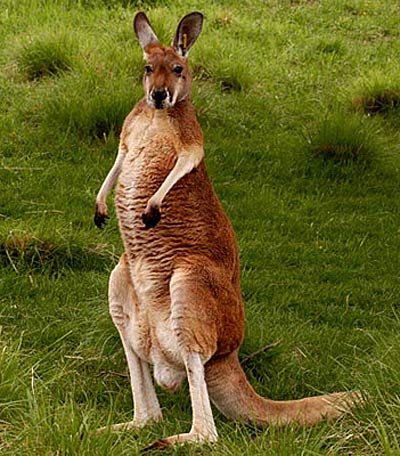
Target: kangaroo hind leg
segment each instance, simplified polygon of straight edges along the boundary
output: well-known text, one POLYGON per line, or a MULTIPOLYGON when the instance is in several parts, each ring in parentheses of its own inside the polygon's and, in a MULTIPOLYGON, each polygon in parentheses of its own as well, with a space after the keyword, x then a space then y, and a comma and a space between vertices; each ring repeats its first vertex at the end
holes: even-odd
POLYGON ((185 364, 189 386, 192 410, 192 425, 190 431, 186 433, 178 434, 165 438, 159 439, 145 449, 147 450, 158 449, 165 449, 177 444, 182 444, 189 442, 203 443, 207 442, 211 443, 217 441, 218 436, 214 421, 209 397, 205 380, 203 361, 201 355, 193 352, 185 355, 185 364))
MULTIPOLYGON (((163 418, 151 377, 148 364, 135 353, 131 339, 131 327, 132 321, 135 317, 135 310, 138 304, 136 295, 131 280, 128 264, 125 253, 111 274, 109 284, 109 304, 111 317, 120 335, 128 365, 134 406, 134 415, 132 421, 125 423, 116 424, 112 426, 112 430, 128 429, 142 427, 152 421, 158 421, 163 418)), ((102 428, 98 431, 103 431, 107 428, 102 428)))
POLYGON ((217 343, 217 337, 212 309, 215 305, 213 295, 197 273, 179 270, 174 273, 170 282, 171 306, 171 321, 174 334, 177 339, 181 357, 184 363, 188 380, 192 411, 192 426, 188 433, 174 435, 154 442, 149 448, 164 448, 187 442, 215 442, 218 436, 214 421, 204 373, 204 365, 216 351, 217 343))

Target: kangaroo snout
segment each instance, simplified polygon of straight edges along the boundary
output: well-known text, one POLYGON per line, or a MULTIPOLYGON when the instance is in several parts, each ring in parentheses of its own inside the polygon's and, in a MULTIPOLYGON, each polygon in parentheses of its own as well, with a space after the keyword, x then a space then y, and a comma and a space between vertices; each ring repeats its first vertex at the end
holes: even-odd
POLYGON ((150 95, 151 101, 154 105, 156 109, 161 109, 167 107, 168 103, 168 91, 165 89, 153 89, 150 95))

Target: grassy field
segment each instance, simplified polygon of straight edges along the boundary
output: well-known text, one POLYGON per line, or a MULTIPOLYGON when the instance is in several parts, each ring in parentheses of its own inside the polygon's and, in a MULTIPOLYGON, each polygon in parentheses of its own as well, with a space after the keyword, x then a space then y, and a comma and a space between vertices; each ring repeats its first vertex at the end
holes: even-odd
POLYGON ((400 55, 399 2, 394 0, 265 0, 200 1, 58 0, 0 0, 0 453, 6 455, 133 455, 157 438, 188 430, 192 418, 187 388, 172 396, 158 389, 165 421, 137 432, 96 435, 97 426, 129 420, 132 414, 131 392, 121 342, 109 317, 106 297, 108 276, 123 250, 113 209, 107 228, 100 232, 93 224, 95 194, 114 160, 122 121, 141 94, 142 54, 132 32, 132 19, 137 10, 146 10, 160 38, 169 44, 180 16, 197 9, 205 14, 205 27, 189 58, 195 76, 193 98, 205 135, 207 165, 216 190, 236 230, 241 253, 242 289, 246 304, 247 332, 240 355, 249 379, 258 392, 273 399, 301 398, 323 392, 356 388, 369 397, 366 407, 335 423, 324 423, 312 429, 289 427, 264 430, 229 422, 215 412, 220 441, 213 446, 176 448, 166 454, 211 455, 400 455, 400 189, 400 55), (281 342, 253 356, 263 346, 281 342))

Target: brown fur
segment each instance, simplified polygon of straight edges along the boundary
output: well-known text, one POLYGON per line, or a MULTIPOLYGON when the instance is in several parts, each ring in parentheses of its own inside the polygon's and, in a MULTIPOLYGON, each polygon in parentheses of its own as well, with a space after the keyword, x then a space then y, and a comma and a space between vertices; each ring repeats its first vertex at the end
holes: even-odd
MULTIPOLYGON (((120 229, 126 250, 110 281, 110 312, 123 340, 128 359, 134 352, 134 360, 129 364, 154 364, 156 380, 163 386, 175 390, 187 373, 191 390, 194 419, 191 432, 164 439, 160 444, 182 442, 188 440, 216 440, 212 417, 207 416, 208 424, 203 424, 202 412, 198 412, 193 392, 197 381, 192 379, 191 356, 199 353, 205 366, 204 375, 211 401, 228 417, 255 423, 259 425, 296 423, 312 425, 324 418, 332 418, 340 415, 358 396, 343 393, 284 402, 271 401, 258 396, 248 382, 238 360, 237 352, 244 338, 244 313, 239 280, 240 273, 238 249, 234 231, 214 191, 203 160, 173 186, 164 199, 159 223, 153 229, 146 229, 141 215, 148 209, 148 202, 174 167, 181 152, 203 147, 203 135, 190 99, 191 78, 186 61, 172 48, 165 48, 158 43, 146 46, 145 55, 153 70, 150 82, 145 76, 145 88, 147 95, 153 86, 161 87, 168 86, 171 92, 175 91, 176 75, 171 74, 171 66, 178 60, 184 67, 185 79, 180 78, 182 96, 171 108, 155 109, 144 97, 128 116, 123 126, 120 149, 125 154, 119 177, 115 199, 120 229)), ((135 408, 152 406, 155 411, 147 415, 145 410, 135 411, 135 420, 125 426, 141 425, 150 419, 159 419, 161 413, 154 397, 138 399, 139 393, 132 383, 135 408)), ((131 376, 137 375, 131 369, 131 376)))

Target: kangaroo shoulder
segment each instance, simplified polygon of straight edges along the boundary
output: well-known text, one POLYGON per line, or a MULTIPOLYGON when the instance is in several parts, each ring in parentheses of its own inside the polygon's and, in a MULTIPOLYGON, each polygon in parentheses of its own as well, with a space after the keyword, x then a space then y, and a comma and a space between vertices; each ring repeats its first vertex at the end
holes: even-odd
POLYGON ((124 121, 121 132, 121 139, 124 140, 132 131, 138 119, 146 115, 146 111, 147 105, 145 98, 142 98, 134 107, 131 111, 127 116, 124 121))

